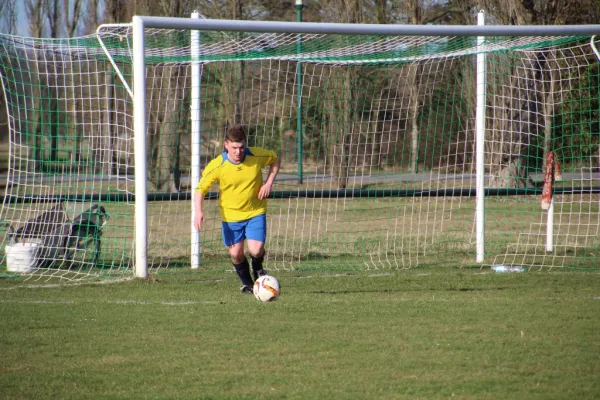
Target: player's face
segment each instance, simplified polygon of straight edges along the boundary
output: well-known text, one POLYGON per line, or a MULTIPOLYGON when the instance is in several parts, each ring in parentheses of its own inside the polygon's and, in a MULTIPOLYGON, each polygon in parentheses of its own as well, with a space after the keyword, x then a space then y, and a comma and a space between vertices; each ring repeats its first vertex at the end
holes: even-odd
POLYGON ((228 153, 229 160, 236 164, 242 162, 244 156, 245 150, 245 142, 232 142, 225 140, 224 145, 228 153))

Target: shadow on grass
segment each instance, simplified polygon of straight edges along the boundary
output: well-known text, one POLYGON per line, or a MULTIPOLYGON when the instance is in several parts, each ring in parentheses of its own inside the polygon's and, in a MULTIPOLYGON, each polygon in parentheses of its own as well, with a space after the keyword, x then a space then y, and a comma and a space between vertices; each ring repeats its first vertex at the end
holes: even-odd
POLYGON ((481 288, 466 287, 462 288, 446 288, 442 289, 440 288, 418 289, 410 289, 406 290, 402 289, 394 289, 352 290, 326 291, 313 291, 309 293, 314 294, 335 295, 346 294, 352 294, 375 293, 398 293, 417 292, 424 291, 447 292, 475 292, 498 291, 502 291, 504 290, 515 289, 510 287, 491 287, 481 288))

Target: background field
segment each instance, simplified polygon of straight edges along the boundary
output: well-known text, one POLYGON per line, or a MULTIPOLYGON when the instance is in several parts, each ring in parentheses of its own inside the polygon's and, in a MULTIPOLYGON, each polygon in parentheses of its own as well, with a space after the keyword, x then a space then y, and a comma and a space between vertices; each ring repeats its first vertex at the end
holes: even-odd
POLYGON ((231 273, 182 270, 155 276, 149 281, 136 280, 117 283, 61 286, 9 278, 0 279, 0 399, 83 398, 301 398, 312 399, 421 398, 591 399, 600 397, 600 344, 598 334, 600 273, 580 271, 529 272, 520 274, 495 274, 486 269, 425 268, 377 273, 360 272, 332 275, 278 272, 284 293, 276 303, 264 304, 238 292, 238 281, 231 273))

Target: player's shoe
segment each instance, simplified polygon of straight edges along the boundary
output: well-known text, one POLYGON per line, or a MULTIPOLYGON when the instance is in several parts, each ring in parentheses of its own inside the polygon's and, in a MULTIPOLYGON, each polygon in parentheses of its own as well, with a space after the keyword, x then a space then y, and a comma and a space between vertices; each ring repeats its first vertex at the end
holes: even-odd
POLYGON ((252 287, 245 285, 243 285, 240 289, 241 293, 244 294, 253 294, 253 290, 252 287))
POLYGON ((259 277, 267 275, 267 271, 263 268, 259 269, 261 270, 254 271, 254 269, 252 273, 253 275, 253 279, 256 281, 259 277))

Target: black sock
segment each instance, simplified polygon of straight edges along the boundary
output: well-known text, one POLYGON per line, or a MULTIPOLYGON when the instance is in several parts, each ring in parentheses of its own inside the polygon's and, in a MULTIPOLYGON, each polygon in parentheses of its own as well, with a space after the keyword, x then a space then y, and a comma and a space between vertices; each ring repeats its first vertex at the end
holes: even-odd
POLYGON ((263 269, 263 266, 262 266, 264 258, 264 253, 259 257, 255 257, 251 255, 252 270, 256 273, 257 272, 263 269))
POLYGON ((243 285, 249 286, 252 287, 253 285, 253 281, 250 275, 249 265, 247 260, 248 259, 244 258, 243 262, 239 264, 233 264, 237 274, 239 277, 243 285))

